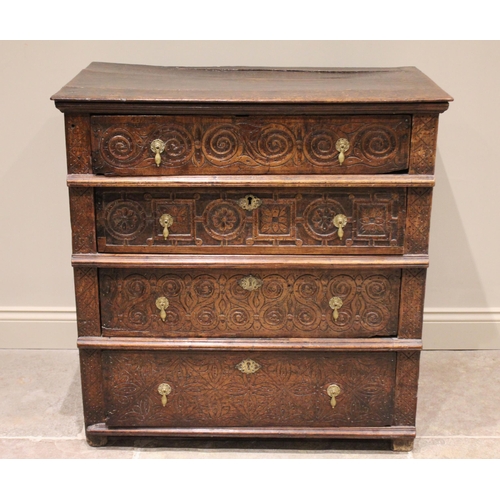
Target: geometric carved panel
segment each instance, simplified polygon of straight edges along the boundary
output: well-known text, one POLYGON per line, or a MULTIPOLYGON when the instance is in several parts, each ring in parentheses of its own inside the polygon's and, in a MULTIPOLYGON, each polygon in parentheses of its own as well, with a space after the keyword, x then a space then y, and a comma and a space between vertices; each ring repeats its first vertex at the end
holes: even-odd
POLYGON ((410 139, 410 117, 406 115, 354 116, 334 116, 309 118, 297 116, 291 117, 177 116, 95 116, 91 118, 93 167, 96 173, 119 175, 233 174, 280 174, 335 173, 339 174, 380 173, 407 170, 410 139), (151 149, 151 141, 161 139, 165 144, 160 166, 155 164, 155 155, 151 149), (336 144, 339 138, 347 139, 351 145, 345 154, 345 161, 340 166, 336 144))
POLYGON ((179 270, 101 269, 99 273, 103 334, 107 336, 220 337, 365 337, 396 335, 398 319, 400 280, 401 270, 373 270, 369 271, 343 270, 319 271, 315 270, 299 271, 268 270, 251 273, 263 282, 259 289, 246 290, 238 282, 251 272, 209 270, 196 272, 179 270), (160 316, 160 311, 156 306, 156 299, 163 296, 169 300, 164 321, 160 316), (333 296, 342 300, 336 320, 329 304, 333 296))
POLYGON ((423 311, 425 291, 426 269, 417 269, 406 269, 402 270, 401 297, 398 334, 399 338, 412 339, 418 339, 422 338, 423 311))
POLYGON ((257 188, 250 190, 193 189, 188 191, 156 189, 96 189, 98 247, 101 252, 124 252, 203 253, 209 249, 218 253, 231 253, 235 251, 246 253, 390 253, 402 253, 406 208, 406 190, 401 188, 385 189, 312 189, 300 194, 293 190, 257 188), (246 210, 239 205, 239 200, 251 194, 261 200, 261 205, 253 210, 246 210), (348 220, 341 239, 333 220, 337 214, 344 214, 348 220), (165 214, 170 214, 173 222, 165 239, 160 219, 165 214))
POLYGON ((272 426, 391 426, 393 405, 396 352, 321 353, 301 352, 196 352, 147 352, 103 351, 104 383, 107 406, 107 426, 187 427, 200 426, 215 427, 272 426), (255 373, 243 374, 236 366, 245 359, 252 359, 261 366, 255 373), (340 388, 334 409, 327 391, 330 384, 337 384, 340 388), (168 383, 171 389, 164 407, 157 387, 163 383, 168 383))
POLYGON ((411 139, 411 144, 409 166, 409 174, 433 175, 434 171, 438 126, 438 115, 413 115, 411 139))
POLYGON ((432 194, 432 188, 408 188, 408 203, 406 223, 405 253, 410 254, 427 254, 428 252, 430 225, 432 194))
POLYGON ((101 331, 99 304, 99 290, 97 269, 92 267, 74 267, 74 274, 76 301, 77 316, 78 336, 99 336, 101 331))
POLYGON ((69 174, 79 174, 92 173, 92 169, 90 145, 90 116, 87 114, 73 113, 66 113, 65 118, 66 144, 67 158, 67 169, 69 174))
POLYGON ((411 426, 415 426, 415 421, 417 402, 417 396, 419 368, 420 351, 414 351, 404 352, 397 353, 396 381, 395 394, 394 417, 392 425, 411 426))

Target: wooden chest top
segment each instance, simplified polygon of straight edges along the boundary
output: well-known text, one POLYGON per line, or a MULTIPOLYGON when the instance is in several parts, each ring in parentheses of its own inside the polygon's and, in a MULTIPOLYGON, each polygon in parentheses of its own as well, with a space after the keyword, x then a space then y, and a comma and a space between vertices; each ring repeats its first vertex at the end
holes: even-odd
POLYGON ((278 68, 221 67, 194 68, 188 67, 164 67, 93 62, 51 98, 62 108, 66 104, 86 104, 90 102, 141 103, 275 103, 309 103, 330 104, 365 103, 441 103, 440 111, 444 111, 452 98, 425 75, 415 67, 383 68, 278 68))

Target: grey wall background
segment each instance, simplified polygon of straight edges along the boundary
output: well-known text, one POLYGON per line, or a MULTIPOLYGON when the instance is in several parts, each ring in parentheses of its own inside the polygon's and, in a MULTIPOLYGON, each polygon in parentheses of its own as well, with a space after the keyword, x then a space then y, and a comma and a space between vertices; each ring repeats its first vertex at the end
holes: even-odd
POLYGON ((76 339, 68 203, 65 179, 65 153, 63 116, 48 98, 92 61, 161 65, 202 66, 236 65, 243 66, 296 66, 349 67, 416 66, 455 98, 448 111, 441 115, 437 159, 437 185, 434 195, 424 337, 424 348, 500 348, 500 259, 496 258, 500 245, 498 213, 500 174, 497 155, 500 132, 500 42, 438 41, 101 41, 65 42, 0 41, 0 101, 0 347, 34 348, 39 347, 72 348, 76 339))

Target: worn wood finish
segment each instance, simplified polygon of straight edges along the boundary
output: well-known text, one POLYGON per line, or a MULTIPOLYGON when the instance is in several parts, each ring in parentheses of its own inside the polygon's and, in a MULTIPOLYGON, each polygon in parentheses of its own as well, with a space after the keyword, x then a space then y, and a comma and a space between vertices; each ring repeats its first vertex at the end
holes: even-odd
POLYGON ((246 189, 245 190, 211 189, 172 190, 167 193, 161 189, 149 189, 146 194, 143 189, 96 190, 97 228, 100 252, 125 253, 244 253, 321 254, 344 253, 385 254, 402 253, 406 210, 406 192, 402 189, 347 189, 309 190, 301 194, 294 190, 246 189), (334 223, 334 217, 341 213, 347 218, 342 237, 334 223), (164 237, 161 218, 165 213, 172 218, 172 224, 168 229, 168 238, 164 237), (259 206, 249 209, 241 206, 240 202, 258 198, 259 206))
POLYGON ((391 439, 393 450, 408 451, 413 446, 431 206, 439 113, 445 111, 452 98, 415 68, 346 69, 254 68, 171 68, 93 63, 52 98, 65 114, 77 312, 86 433, 90 445, 104 445, 108 436, 311 437, 391 439), (149 146, 154 138, 167 143, 158 167, 149 146), (334 143, 343 136, 351 143, 342 166, 334 143), (263 281, 252 291, 240 288, 239 279, 250 274, 263 281), (331 219, 342 212, 348 220, 341 238, 331 219), (248 210, 237 203, 250 195, 260 198, 261 204, 248 210), (174 218, 166 239, 158 218, 167 213, 174 218), (160 294, 170 300, 163 321, 155 302, 160 294), (341 387, 333 408, 325 388, 334 383, 341 387), (162 382, 172 387, 164 406, 157 388, 162 382), (343 300, 336 319, 329 304, 332 295, 343 300))
POLYGON ((311 174, 315 173, 344 174, 385 173, 407 169, 410 134, 410 116, 358 116, 318 118, 298 117, 271 117, 163 116, 112 116, 92 116, 92 151, 94 172, 110 175, 174 175, 180 172, 184 174, 236 174, 250 172, 254 174, 311 174), (165 143, 160 165, 155 164, 155 153, 151 149, 151 143, 158 138, 165 143), (345 154, 345 160, 340 164, 336 143, 340 138, 348 140, 350 145, 345 154))
POLYGON ((309 337, 358 337, 393 336, 397 334, 398 306, 401 274, 399 270, 362 272, 358 270, 316 271, 263 271, 253 274, 262 284, 257 290, 245 290, 239 282, 252 272, 206 270, 199 272, 168 270, 159 271, 110 269, 100 271, 99 278, 103 336, 223 337, 309 337), (166 297, 169 301, 165 319, 161 318, 155 301, 160 297, 166 297), (334 297, 340 298, 343 305, 337 310, 338 318, 334 319, 329 302, 334 297))
POLYGON ((222 426, 227 427, 244 426, 304 426, 313 427, 336 426, 382 426, 391 424, 392 414, 396 353, 317 353, 291 352, 275 353, 246 351, 213 353, 137 352, 105 351, 103 355, 104 373, 104 387, 107 411, 106 422, 108 426, 177 427, 222 426), (237 366, 246 359, 251 359, 259 367, 254 373, 243 373, 237 366), (157 387, 163 383, 168 383, 171 389, 164 407, 157 387), (341 388, 333 407, 327 391, 332 383, 341 388))

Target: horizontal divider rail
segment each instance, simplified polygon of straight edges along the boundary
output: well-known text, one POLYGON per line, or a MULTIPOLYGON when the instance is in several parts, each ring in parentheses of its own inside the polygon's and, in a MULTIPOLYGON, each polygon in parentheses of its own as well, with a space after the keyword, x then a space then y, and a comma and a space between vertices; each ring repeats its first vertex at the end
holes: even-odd
POLYGON ((249 428, 241 427, 233 428, 229 427, 213 428, 157 428, 151 427, 129 428, 111 428, 102 422, 87 427, 87 434, 92 435, 123 436, 145 436, 152 437, 156 436, 199 437, 254 437, 320 438, 330 437, 335 438, 368 439, 415 438, 416 434, 415 426, 370 427, 330 427, 326 428, 296 427, 259 427, 249 428))
POLYGON ((268 174, 256 175, 217 175, 195 176, 173 176, 169 175, 157 176, 126 177, 85 174, 69 174, 67 178, 68 187, 143 188, 159 187, 170 188, 206 188, 210 187, 233 188, 265 188, 269 187, 288 188, 336 188, 385 187, 389 188, 406 187, 434 187, 436 178, 432 175, 385 174, 363 175, 272 175, 268 174))
POLYGON ((205 338, 176 338, 172 339, 158 338, 142 338, 86 336, 78 338, 77 344, 80 349, 137 350, 231 350, 292 351, 359 351, 363 350, 376 351, 406 351, 422 349, 422 340, 418 339, 378 338, 363 338, 357 339, 347 338, 325 339, 290 339, 286 338, 272 339, 253 338, 249 339, 240 338, 236 339, 228 338, 209 339, 205 338))
POLYGON ((113 254, 90 253, 86 254, 73 254, 72 263, 73 267, 124 268, 152 268, 205 269, 209 268, 214 269, 250 269, 329 268, 366 268, 370 269, 379 268, 427 268, 429 264, 428 255, 379 256, 339 255, 324 256, 312 255, 289 256, 277 255, 197 255, 181 254, 183 255, 167 254, 156 255, 152 254, 113 254))

